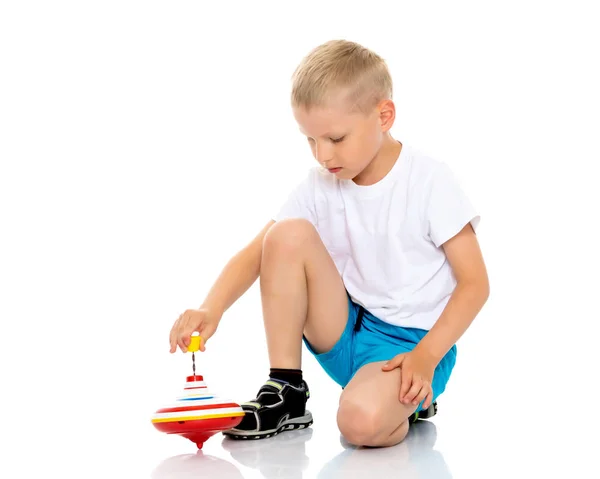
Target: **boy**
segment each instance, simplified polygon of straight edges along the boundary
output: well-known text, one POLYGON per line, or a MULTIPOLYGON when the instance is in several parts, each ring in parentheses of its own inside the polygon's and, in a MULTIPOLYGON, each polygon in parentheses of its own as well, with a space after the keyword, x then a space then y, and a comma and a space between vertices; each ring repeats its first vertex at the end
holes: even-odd
POLYGON ((342 387, 337 418, 338 428, 347 441, 358 446, 392 446, 404 440, 413 419, 435 415, 437 398, 444 390, 457 356, 455 345, 485 303, 489 294, 487 273, 475 234, 480 219, 446 165, 421 154, 391 137, 390 131, 395 118, 392 84, 386 64, 378 55, 351 41, 330 41, 314 49, 298 67, 293 77, 292 108, 296 120, 320 166, 314 168, 255 239, 229 261, 199 309, 186 311, 175 323, 170 334, 171 352, 187 350, 191 333, 197 330, 205 341, 213 335, 224 312, 259 278, 271 372, 255 399, 242 405, 247 413, 239 426, 224 433, 233 438, 256 439, 312 425, 312 416, 305 406, 310 393, 301 371, 302 340, 327 373, 342 387))

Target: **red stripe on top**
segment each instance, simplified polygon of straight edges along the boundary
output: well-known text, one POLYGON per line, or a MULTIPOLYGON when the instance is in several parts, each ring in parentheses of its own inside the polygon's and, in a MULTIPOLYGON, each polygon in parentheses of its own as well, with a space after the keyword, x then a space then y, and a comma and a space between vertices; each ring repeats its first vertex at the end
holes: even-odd
POLYGON ((208 387, 206 386, 199 386, 195 387, 187 387, 183 388, 186 390, 197 389, 205 389, 208 387))
POLYGON ((224 403, 222 404, 206 405, 186 406, 167 408, 159 409, 156 413, 178 412, 202 410, 210 409, 231 408, 236 408, 241 406, 235 403, 224 403))

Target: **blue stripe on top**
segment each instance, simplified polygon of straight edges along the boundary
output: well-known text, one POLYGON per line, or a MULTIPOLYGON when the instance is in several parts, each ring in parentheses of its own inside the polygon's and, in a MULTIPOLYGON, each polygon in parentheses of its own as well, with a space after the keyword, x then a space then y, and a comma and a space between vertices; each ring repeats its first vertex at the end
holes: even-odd
POLYGON ((211 396, 210 397, 206 397, 188 398, 183 398, 179 400, 186 401, 201 400, 212 399, 215 397, 211 396))

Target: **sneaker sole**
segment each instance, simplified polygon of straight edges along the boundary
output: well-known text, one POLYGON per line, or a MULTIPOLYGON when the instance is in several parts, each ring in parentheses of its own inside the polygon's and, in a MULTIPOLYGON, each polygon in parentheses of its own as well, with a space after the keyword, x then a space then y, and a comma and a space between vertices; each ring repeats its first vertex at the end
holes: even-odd
POLYGON ((287 420, 282 423, 277 429, 262 431, 247 431, 232 429, 223 432, 224 435, 232 439, 245 440, 255 440, 267 438, 275 436, 282 432, 287 431, 301 429, 310 427, 313 423, 313 419, 312 415, 308 410, 304 416, 287 420))

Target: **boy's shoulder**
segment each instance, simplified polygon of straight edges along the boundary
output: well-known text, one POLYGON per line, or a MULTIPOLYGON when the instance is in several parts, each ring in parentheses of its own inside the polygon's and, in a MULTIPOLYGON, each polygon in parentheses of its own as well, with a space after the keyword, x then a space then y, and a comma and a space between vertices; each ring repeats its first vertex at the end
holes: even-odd
POLYGON ((448 168, 447 164, 440 160, 414 147, 409 147, 405 158, 410 164, 410 172, 421 179, 431 179, 439 172, 448 168))
POLYGON ((408 165, 407 172, 408 188, 424 197, 429 197, 433 190, 440 191, 446 191, 452 193, 451 189, 460 188, 461 183, 450 163, 416 148, 412 147, 406 157, 408 165))

